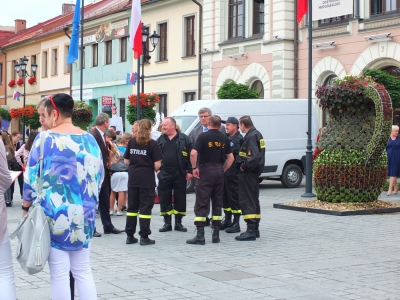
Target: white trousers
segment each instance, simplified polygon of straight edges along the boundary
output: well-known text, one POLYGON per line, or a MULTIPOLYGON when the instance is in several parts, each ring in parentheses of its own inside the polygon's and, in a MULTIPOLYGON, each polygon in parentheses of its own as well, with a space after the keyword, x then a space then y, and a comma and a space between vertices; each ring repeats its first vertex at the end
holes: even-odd
POLYGON ((2 242, 0 240, 0 300, 16 300, 16 291, 14 275, 11 247, 8 230, 7 229, 4 237, 2 242))
POLYGON ((74 277, 78 292, 79 299, 88 300, 92 300, 97 299, 97 294, 93 276, 90 267, 90 248, 78 251, 63 251, 52 247, 50 253, 49 259, 48 260, 50 272, 50 280, 51 298, 54 300, 71 300, 69 271, 71 271, 74 277))

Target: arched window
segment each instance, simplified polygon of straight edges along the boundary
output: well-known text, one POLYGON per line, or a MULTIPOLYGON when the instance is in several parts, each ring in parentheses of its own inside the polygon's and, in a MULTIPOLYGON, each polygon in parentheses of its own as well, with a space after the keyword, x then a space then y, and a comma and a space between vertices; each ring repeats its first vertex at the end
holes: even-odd
POLYGON ((251 89, 256 91, 259 95, 259 99, 264 99, 264 90, 263 83, 259 80, 254 81, 251 85, 251 89))
MULTIPOLYGON (((323 84, 325 86, 331 86, 333 85, 333 81, 338 77, 334 74, 330 75, 325 79, 325 80, 323 84)), ((329 114, 327 110, 325 109, 323 109, 322 123, 323 127, 326 126, 327 122, 329 118, 329 114)))

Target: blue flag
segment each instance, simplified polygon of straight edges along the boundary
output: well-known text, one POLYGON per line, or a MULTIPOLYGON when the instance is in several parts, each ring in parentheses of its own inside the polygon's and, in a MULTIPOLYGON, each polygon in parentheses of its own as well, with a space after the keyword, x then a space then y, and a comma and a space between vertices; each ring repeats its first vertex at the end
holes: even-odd
POLYGON ((80 18, 80 0, 77 0, 76 3, 74 14, 72 22, 72 31, 69 49, 67 57, 67 64, 71 64, 76 60, 78 59, 79 45, 79 38, 80 18))

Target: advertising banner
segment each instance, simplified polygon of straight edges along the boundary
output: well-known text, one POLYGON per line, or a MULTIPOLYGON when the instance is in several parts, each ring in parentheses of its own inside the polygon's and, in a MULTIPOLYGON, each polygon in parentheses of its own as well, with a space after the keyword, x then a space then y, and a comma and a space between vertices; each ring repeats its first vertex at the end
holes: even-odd
POLYGON ((332 18, 346 15, 353 14, 353 1, 347 0, 313 0, 313 21, 332 18))
POLYGON ((105 112, 111 112, 111 108, 113 104, 112 105, 113 100, 113 97, 111 96, 102 96, 102 111, 105 112))

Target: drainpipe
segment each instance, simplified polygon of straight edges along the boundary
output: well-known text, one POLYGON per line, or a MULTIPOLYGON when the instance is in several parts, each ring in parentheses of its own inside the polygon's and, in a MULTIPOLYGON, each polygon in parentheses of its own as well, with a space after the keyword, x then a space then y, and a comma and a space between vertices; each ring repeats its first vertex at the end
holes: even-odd
POLYGON ((298 47, 299 27, 297 21, 298 7, 297 2, 299 1, 294 1, 295 6, 294 25, 294 74, 294 98, 297 99, 298 97, 298 71, 299 73, 298 66, 298 58, 299 54, 298 51, 298 47))
POLYGON ((199 28, 198 33, 199 31, 198 38, 198 100, 202 99, 201 98, 201 82, 202 64, 202 53, 201 55, 202 49, 202 42, 201 37, 202 39, 203 15, 203 10, 202 6, 198 1, 194 0, 191 1, 193 2, 199 6, 199 28))
POLYGON ((357 19, 361 18, 360 17, 360 12, 359 8, 360 4, 359 0, 355 0, 355 16, 353 16, 357 19))
POLYGON ((246 3, 245 0, 242 0, 243 4, 243 8, 242 23, 243 23, 242 26, 242 38, 243 40, 246 36, 245 31, 246 27, 245 25, 246 17, 245 19, 246 14, 246 10, 245 7, 246 3))

